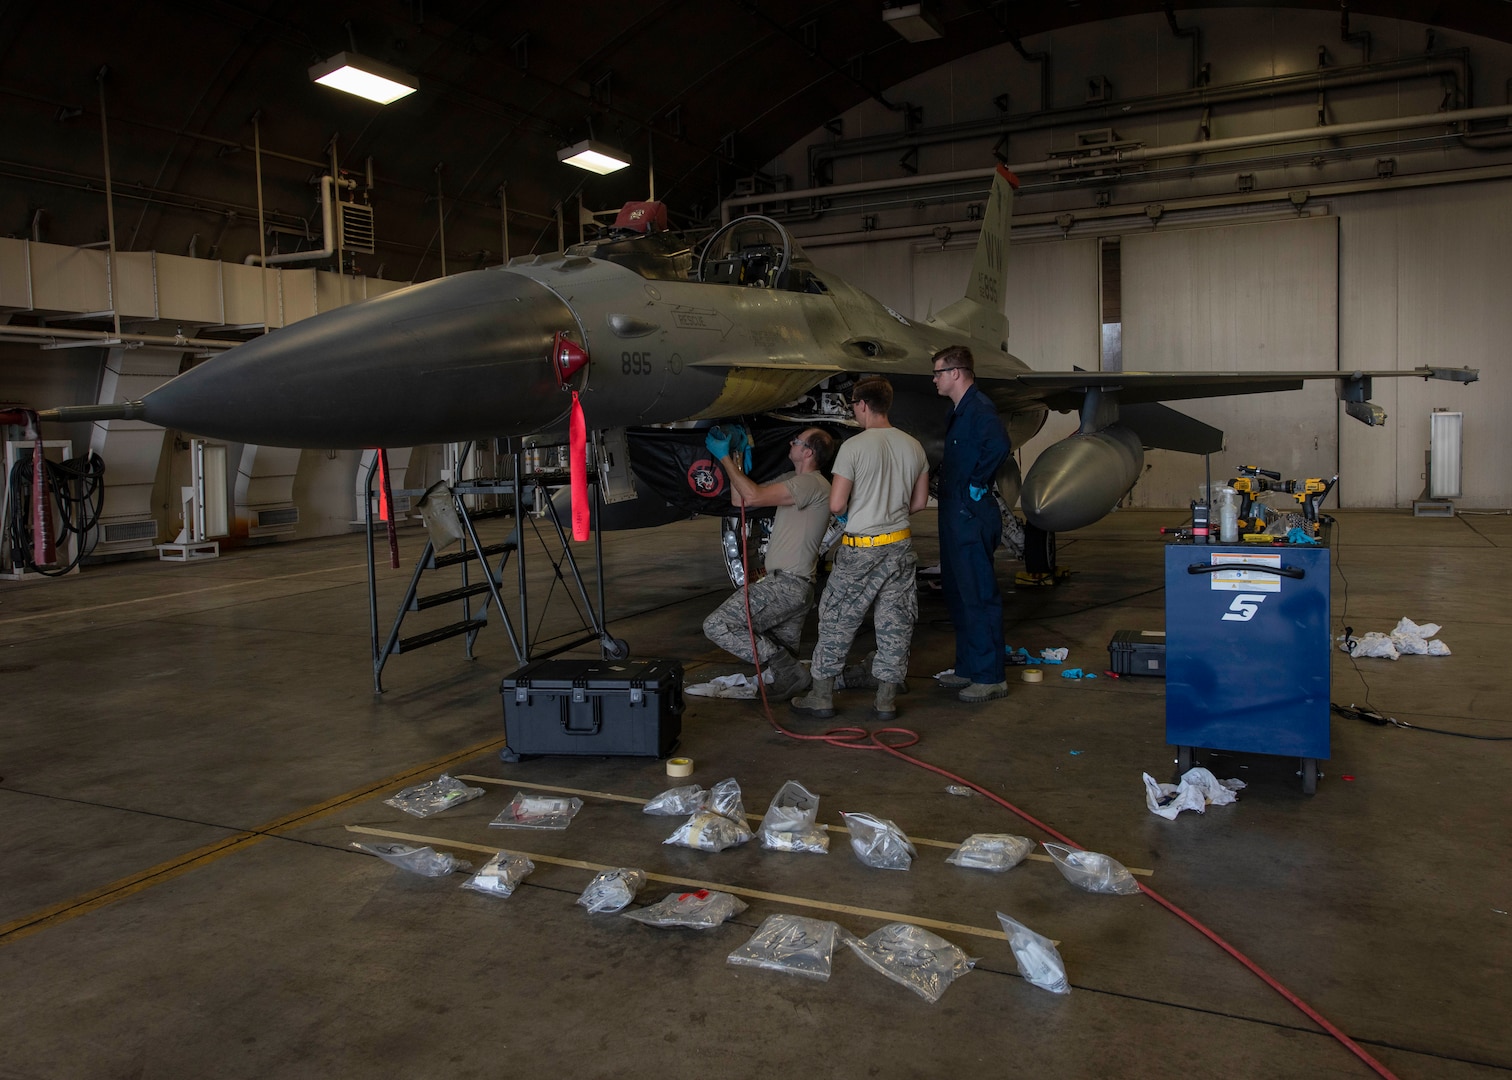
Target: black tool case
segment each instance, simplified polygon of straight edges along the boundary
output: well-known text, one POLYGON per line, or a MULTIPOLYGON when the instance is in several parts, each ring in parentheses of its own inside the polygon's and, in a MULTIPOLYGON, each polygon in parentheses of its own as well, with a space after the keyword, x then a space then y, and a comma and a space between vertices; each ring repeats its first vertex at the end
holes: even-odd
POLYGON ((666 757, 673 750, 681 731, 683 669, 677 661, 650 658, 638 660, 549 659, 530 662, 502 680, 501 690, 507 744, 500 754, 504 761, 517 761, 520 755, 593 755, 666 757))
POLYGON ((1108 646, 1110 669, 1119 675, 1143 675, 1165 678, 1166 638, 1164 631, 1119 630, 1115 633, 1108 646))

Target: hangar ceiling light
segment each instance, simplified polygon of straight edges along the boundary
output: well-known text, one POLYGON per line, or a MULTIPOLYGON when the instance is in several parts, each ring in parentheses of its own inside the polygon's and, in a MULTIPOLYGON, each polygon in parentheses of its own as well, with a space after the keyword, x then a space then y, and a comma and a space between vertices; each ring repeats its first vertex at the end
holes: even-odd
POLYGON ((601 175, 608 174, 629 166, 631 162, 628 155, 607 145, 589 138, 571 146, 560 149, 557 153, 558 161, 601 175))
POLYGON ((919 42, 943 38, 943 30, 935 14, 923 3, 885 5, 882 11, 882 20, 902 37, 911 42, 919 42))
POLYGON ((310 76, 314 82, 353 94, 386 105, 418 90, 418 79, 399 69, 353 52, 342 52, 309 69, 310 76))

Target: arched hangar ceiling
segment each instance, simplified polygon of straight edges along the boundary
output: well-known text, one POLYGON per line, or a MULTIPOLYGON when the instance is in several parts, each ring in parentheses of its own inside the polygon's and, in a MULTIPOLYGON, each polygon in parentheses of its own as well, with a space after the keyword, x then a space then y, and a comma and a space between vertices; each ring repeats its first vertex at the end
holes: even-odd
MULTIPOLYGON (((565 204, 574 230, 579 192, 590 209, 608 209, 648 193, 648 164, 677 225, 707 217, 735 184, 824 122, 868 98, 901 109, 888 90, 911 77, 978 50, 1060 28, 1167 9, 1157 0, 1058 0, 1042 3, 940 0, 933 6, 944 35, 936 41, 908 43, 883 21, 881 0, 649 0, 640 4, 579 0, 562 7, 462 0, 202 0, 198 3, 0 4, 0 234, 82 245, 105 239, 103 121, 107 125, 118 248, 238 259, 258 249, 255 142, 260 141, 265 212, 285 251, 319 228, 314 178, 328 167, 332 148, 340 165, 365 183, 370 160, 378 247, 357 269, 406 281, 439 274, 442 234, 452 270, 496 262, 505 243, 500 226, 501 190, 508 204, 508 249, 514 255, 556 247, 555 207, 565 204), (311 83, 308 66, 345 49, 369 55, 419 76, 420 92, 385 108, 311 83), (556 149, 591 135, 630 150, 638 167, 596 179, 556 162, 556 149)), ((1355 20, 1389 16, 1512 42, 1512 4, 1505 0, 1349 0, 1355 20)), ((1339 11, 1339 0, 1298 0, 1275 7, 1339 11)), ((1174 19, 1200 19, 1200 9, 1174 8, 1174 19)))

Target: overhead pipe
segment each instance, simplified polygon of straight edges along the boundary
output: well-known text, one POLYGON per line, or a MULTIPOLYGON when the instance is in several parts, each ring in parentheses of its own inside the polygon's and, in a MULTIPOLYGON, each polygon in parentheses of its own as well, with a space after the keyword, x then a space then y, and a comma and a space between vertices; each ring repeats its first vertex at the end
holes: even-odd
POLYGON ((1118 101, 1066 107, 1001 118, 965 122, 926 129, 810 145, 807 152, 810 183, 834 160, 871 154, 896 153, 909 148, 1085 124, 1109 124, 1128 117, 1241 102, 1290 93, 1372 85, 1404 78, 1451 78, 1456 102, 1466 96, 1469 79, 1469 49, 1460 48, 1418 57, 1389 60, 1348 68, 1301 72, 1214 87, 1208 86, 1118 101))
MULTIPOLYGON (((1105 168, 1112 165, 1292 142, 1311 141, 1400 129, 1438 126, 1482 120, 1512 117, 1512 104, 1506 105, 1308 128, 1107 153, 1068 156, 1007 166, 1017 175, 1024 176, 1094 166, 1105 168)), ((792 190, 775 195, 771 193, 732 197, 721 202, 722 218, 727 222, 733 208, 780 199, 786 201, 903 189, 911 190, 990 178, 994 168, 979 168, 915 177, 906 177, 792 190)))
POLYGON ((49 339, 96 343, 103 347, 118 345, 176 347, 199 349, 228 349, 242 342, 221 339, 186 338, 182 336, 152 335, 138 333, 29 326, 7 324, 0 326, 0 340, 17 341, 32 341, 38 339, 49 339))
POLYGON ((334 177, 325 174, 321 179, 321 194, 323 247, 317 251, 295 252, 266 256, 250 254, 244 260, 245 265, 271 266, 329 258, 335 253, 336 233, 334 218, 334 177))

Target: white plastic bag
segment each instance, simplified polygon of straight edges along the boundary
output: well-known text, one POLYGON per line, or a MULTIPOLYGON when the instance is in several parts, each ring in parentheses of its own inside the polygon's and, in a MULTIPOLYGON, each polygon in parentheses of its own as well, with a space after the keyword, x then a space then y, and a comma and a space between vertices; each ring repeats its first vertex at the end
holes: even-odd
POLYGON ((841 813, 850 831, 852 849, 863 864, 878 868, 908 871, 912 860, 918 853, 902 830, 894 822, 865 813, 841 813))
POLYGON ((980 869, 1001 872, 1009 870, 1023 861, 1036 845, 1028 838, 1010 834, 974 834, 968 838, 945 859, 948 863, 966 868, 980 869))
POLYGON ((404 788, 388 799, 383 800, 385 804, 399 809, 416 817, 429 817, 461 803, 480 797, 485 793, 482 787, 471 787, 444 773, 436 779, 404 788))
POLYGON ((976 962, 956 946, 931 932, 908 923, 891 923, 860 940, 847 934, 844 941, 862 960, 888 978, 905 986, 931 1003, 937 1002, 954 979, 970 970, 976 962))
POLYGON ((1070 884, 1089 892, 1102 894, 1127 895, 1138 893, 1139 889, 1132 875, 1120 862, 1104 854, 1076 849, 1050 842, 1044 842, 1044 847, 1070 884))
POLYGON ((517 886, 536 866, 525 856, 500 851, 488 860, 481 869, 464 883, 462 888, 493 895, 506 897, 512 894, 517 886))
POLYGON ((683 927, 697 929, 712 929, 747 909, 748 905, 731 894, 701 889, 693 892, 670 894, 655 904, 633 911, 623 912, 621 916, 656 927, 683 927))
POLYGON ((1401 655, 1451 655, 1447 646, 1441 640, 1429 640, 1440 632, 1441 626, 1433 623, 1417 624, 1404 616, 1391 632, 1390 637, 1392 643, 1401 655))
POLYGON ((998 911, 998 917, 1011 946, 1019 972, 1031 984, 1056 994, 1069 994, 1070 988, 1063 961, 1052 941, 998 911))
POLYGON ((636 894, 646 883, 647 875, 643 870, 630 868, 619 868, 600 872, 592 880, 575 903, 585 907, 589 913, 609 913, 621 911, 633 901, 636 894))
POLYGON ((457 870, 466 871, 473 869, 470 862, 458 859, 448 853, 438 852, 428 846, 418 846, 400 843, 366 843, 353 841, 351 846, 364 852, 377 856, 395 866, 421 876, 434 878, 443 877, 457 870))
POLYGON ((710 793, 697 784, 670 789, 657 795, 647 802, 643 810, 644 814, 667 816, 682 816, 694 813, 708 806, 710 793))
POLYGON ((744 819, 735 820, 705 809, 694 814, 668 838, 662 842, 666 845, 682 846, 704 851, 717 852, 746 843, 752 838, 752 834, 744 819))
POLYGON ((832 958, 836 935, 840 928, 836 923, 787 914, 777 914, 768 917, 750 940, 728 955, 728 964, 740 966, 753 966, 822 981, 829 980, 832 968, 832 958))
POLYGON ((796 780, 786 782, 774 797, 757 831, 763 849, 824 854, 828 851, 829 838, 827 832, 817 824, 819 799, 796 780))
POLYGON ((582 800, 576 797, 529 795, 518 791, 509 805, 490 823, 490 827, 497 827, 558 830, 566 829, 571 821, 583 806, 582 800))

